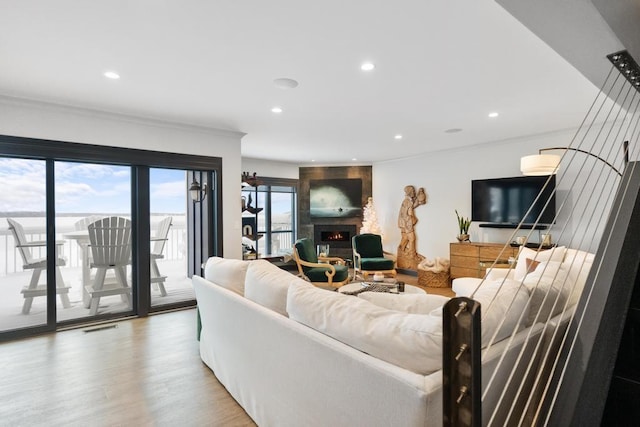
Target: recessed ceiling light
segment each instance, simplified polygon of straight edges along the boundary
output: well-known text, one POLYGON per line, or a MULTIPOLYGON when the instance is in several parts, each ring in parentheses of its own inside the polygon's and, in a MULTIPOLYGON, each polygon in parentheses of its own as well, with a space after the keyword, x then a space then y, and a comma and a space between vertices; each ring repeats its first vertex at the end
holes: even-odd
POLYGON ((312 159, 311 162, 315 162, 315 159, 312 159))
POLYGON ((353 158, 350 160, 354 161, 357 161, 357 158, 353 158))
POLYGON ((361 65, 361 70, 366 71, 372 71, 374 68, 375 70, 375 65, 373 63, 369 62, 366 62, 361 65))
POLYGON ((451 128, 444 131, 446 133, 457 133, 462 131, 462 129, 460 128, 451 128))
POLYGON ((400 134, 396 134, 394 137, 394 139, 399 140, 403 138, 404 137, 400 134))
POLYGON ((282 108, 278 107, 274 107, 270 110, 274 113, 277 113, 278 114, 283 112, 282 108))
POLYGON ((273 81, 273 82, 275 86, 281 89, 292 89, 297 87, 298 86, 298 82, 296 80, 288 78, 278 78, 273 81))
POLYGON ((493 118, 500 116, 498 112, 492 112, 488 114, 488 117, 493 118))
POLYGON ((120 78, 120 75, 117 73, 113 71, 108 71, 104 73, 104 76, 110 79, 114 79, 115 80, 120 78))

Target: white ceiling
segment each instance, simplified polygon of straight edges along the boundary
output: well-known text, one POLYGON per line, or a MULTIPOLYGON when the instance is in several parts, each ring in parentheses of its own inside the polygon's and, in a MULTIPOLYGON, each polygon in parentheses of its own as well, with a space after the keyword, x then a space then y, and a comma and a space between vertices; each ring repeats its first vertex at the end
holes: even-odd
POLYGON ((361 164, 577 127, 598 90, 593 84, 492 0, 389 1, 201 0, 117 0, 98 2, 82 0, 0 0, 0 94, 203 126, 246 132, 242 142, 242 156, 302 163, 345 164, 355 159, 361 164), (289 77, 300 82, 297 89, 285 90, 274 87, 274 78, 289 77), (116 70, 122 77, 114 82, 102 76, 106 70, 116 70), (363 61, 375 62, 376 70, 366 73, 359 69, 363 61), (285 111, 277 116, 269 110, 276 104, 285 111), (462 128, 462 133, 444 133, 450 128, 462 128), (501 114, 495 119, 487 116, 492 110, 501 114), (397 133, 404 135, 402 141, 393 140, 397 133))

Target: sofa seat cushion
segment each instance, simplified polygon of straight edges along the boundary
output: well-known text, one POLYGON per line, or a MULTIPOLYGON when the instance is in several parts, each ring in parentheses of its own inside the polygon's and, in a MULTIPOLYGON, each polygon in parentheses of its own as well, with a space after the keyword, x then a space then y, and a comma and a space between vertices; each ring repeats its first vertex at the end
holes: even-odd
POLYGON ((362 270, 370 271, 377 270, 390 270, 394 269, 394 261, 390 259, 382 257, 378 257, 374 258, 361 258, 361 266, 362 270))
POLYGON ((238 294, 244 296, 245 286, 245 278, 249 262, 235 259, 227 259, 219 257, 212 257, 207 260, 204 271, 204 278, 214 283, 238 294))
POLYGON ((359 298, 317 288, 310 285, 303 286, 291 285, 288 292, 287 309, 290 318, 370 355, 419 374, 425 375, 441 369, 442 363, 442 319, 441 315, 427 315, 409 314, 386 309, 359 298))
POLYGON ((287 316, 286 307, 287 294, 289 285, 296 282, 307 283, 300 278, 286 271, 279 268, 266 260, 256 260, 248 263, 245 285, 245 297, 250 300, 274 311, 284 316, 287 316))
MULTIPOLYGON (((328 280, 326 273, 329 269, 328 267, 313 267, 309 268, 305 271, 305 275, 313 282, 327 282, 328 280)), ((343 281, 347 279, 349 274, 348 267, 343 265, 334 265, 336 272, 335 276, 333 278, 333 282, 339 282, 343 281)))

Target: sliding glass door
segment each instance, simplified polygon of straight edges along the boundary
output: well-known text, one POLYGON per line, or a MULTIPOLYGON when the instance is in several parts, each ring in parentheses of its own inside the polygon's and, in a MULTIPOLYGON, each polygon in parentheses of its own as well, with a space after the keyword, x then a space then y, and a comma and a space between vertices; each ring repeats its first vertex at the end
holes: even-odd
POLYGON ((195 296, 188 272, 187 253, 188 249, 187 240, 187 202, 191 200, 187 194, 188 185, 187 172, 183 170, 153 168, 149 170, 150 184, 150 267, 151 305, 155 307, 183 301, 194 300, 195 296))
POLYGON ((209 256, 218 255, 222 246, 221 225, 221 158, 41 140, 0 135, 0 214, 0 341, 73 325, 134 315, 145 316, 150 312, 196 305, 190 282, 191 275, 201 273, 201 265, 209 256), (188 194, 195 178, 203 185, 202 200, 194 201, 188 194))
MULTIPOLYGON (((46 228, 46 162, 42 160, 0 158, 0 248, 0 331, 3 331, 47 325, 47 307, 46 288, 47 282, 46 265, 47 261, 46 228)), ((61 284, 57 300, 59 304, 58 308, 62 309, 64 304, 69 305, 65 286, 61 284)), ((60 267, 64 266, 64 248, 59 248, 60 267)))
POLYGON ((65 265, 60 268, 71 299, 71 307, 56 311, 58 322, 107 314, 132 312, 132 280, 131 271, 132 249, 131 204, 131 167, 80 162, 57 162, 55 164, 55 186, 56 238, 64 246, 66 257, 65 265))

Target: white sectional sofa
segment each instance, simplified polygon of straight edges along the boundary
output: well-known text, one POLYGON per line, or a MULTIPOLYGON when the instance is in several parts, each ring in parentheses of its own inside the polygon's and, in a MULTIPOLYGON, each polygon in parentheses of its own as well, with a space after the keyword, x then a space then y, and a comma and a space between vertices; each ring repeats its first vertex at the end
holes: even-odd
MULTIPOLYGON (((442 426, 441 315, 442 296, 369 295, 368 300, 318 288, 264 261, 240 261, 214 257, 207 261, 204 277, 194 276, 193 281, 202 323, 200 342, 201 359, 259 426, 442 426)), ((483 384, 490 379, 503 353, 507 349, 502 365, 511 368, 527 336, 534 339, 542 334, 540 324, 519 331, 512 340, 502 339, 510 329, 518 328, 512 317, 504 312, 508 304, 497 302, 494 319, 483 322, 483 339, 493 337, 499 342, 483 353, 483 384), (496 319, 506 318, 508 322, 496 333, 496 319)), ((482 407, 497 409, 501 391, 507 389, 505 401, 511 404, 510 394, 520 383, 504 386, 508 373, 500 370, 493 380, 493 392, 484 398, 482 407)), ((475 299, 492 298, 496 291, 488 285, 484 292, 478 292, 475 299)), ((526 298, 513 289, 500 291, 522 303, 526 298)), ((532 359, 539 356, 527 349, 523 357, 532 359)), ((498 419, 507 409, 498 409, 498 419)))

